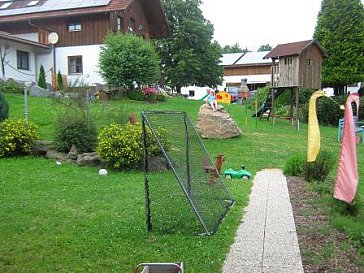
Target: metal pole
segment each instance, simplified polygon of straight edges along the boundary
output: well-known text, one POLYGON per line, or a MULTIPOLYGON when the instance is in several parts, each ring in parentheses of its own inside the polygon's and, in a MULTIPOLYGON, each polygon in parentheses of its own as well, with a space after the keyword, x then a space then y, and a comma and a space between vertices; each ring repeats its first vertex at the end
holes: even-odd
POLYGON ((147 228, 148 232, 152 231, 151 211, 150 206, 150 193, 149 189, 148 172, 148 159, 147 140, 145 118, 144 114, 142 112, 142 121, 143 141, 144 163, 145 179, 145 188, 146 208, 146 220, 147 228))
POLYGON ((29 112, 28 111, 28 87, 26 86, 24 86, 24 112, 25 120, 28 121, 29 112))
POLYGON ((186 113, 184 116, 184 121, 186 137, 186 162, 187 180, 187 192, 190 197, 191 195, 191 182, 190 165, 190 153, 189 155, 190 145, 189 134, 186 119, 186 113))

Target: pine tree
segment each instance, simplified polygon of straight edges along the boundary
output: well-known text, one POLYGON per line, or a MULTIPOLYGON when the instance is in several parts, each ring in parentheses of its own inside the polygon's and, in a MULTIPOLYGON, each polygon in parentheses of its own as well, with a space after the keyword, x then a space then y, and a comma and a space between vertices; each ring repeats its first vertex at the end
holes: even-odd
POLYGON ((38 82, 38 86, 42 88, 46 88, 45 89, 47 88, 45 77, 45 71, 43 65, 41 65, 40 70, 38 82))
POLYGON ((58 71, 57 76, 57 80, 58 90, 62 90, 64 89, 64 85, 62 76, 60 71, 58 71))

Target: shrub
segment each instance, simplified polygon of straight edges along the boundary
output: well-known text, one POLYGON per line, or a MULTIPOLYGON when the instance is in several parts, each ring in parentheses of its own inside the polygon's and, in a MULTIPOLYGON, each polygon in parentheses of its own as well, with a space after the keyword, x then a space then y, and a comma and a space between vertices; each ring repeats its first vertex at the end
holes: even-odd
POLYGON ((157 95, 157 99, 156 97, 157 101, 163 102, 164 101, 166 101, 166 95, 161 93, 158 93, 157 95))
POLYGON ((138 90, 133 90, 128 92, 128 97, 132 100, 143 101, 144 99, 144 95, 141 90, 140 90, 136 89, 138 90))
POLYGON ((37 128, 34 124, 21 119, 8 119, 0 123, 0 157, 15 156, 21 155, 25 155, 30 153, 35 140, 38 139, 37 128))
MULTIPOLYGON (((338 124, 338 120, 343 116, 343 112, 338 105, 345 104, 347 96, 343 96, 341 97, 332 97, 333 100, 323 97, 317 100, 317 114, 318 120, 320 125, 328 125, 337 126, 338 124)), ((307 101, 301 108, 300 115, 302 116, 300 117, 302 122, 308 122, 309 102, 307 101)))
POLYGON ((0 92, 5 93, 10 93, 23 94, 24 92, 24 84, 21 84, 14 81, 14 80, 10 78, 5 82, 1 80, 0 81, 0 92))
POLYGON ((300 154, 296 154, 292 156, 286 161, 286 163, 284 168, 284 172, 286 175, 295 176, 303 176, 303 171, 306 160, 304 155, 300 154))
POLYGON ((136 169, 140 164, 142 157, 143 150, 141 148, 142 131, 140 126, 130 125, 126 125, 112 124, 102 130, 98 138, 99 142, 97 149, 97 151, 101 159, 107 163, 111 167, 118 170, 125 169, 136 169))
POLYGON ((97 133, 95 125, 91 122, 87 120, 84 116, 78 116, 72 113, 69 113, 65 115, 58 118, 57 123, 57 129, 55 141, 55 146, 57 150, 63 152, 68 152, 71 148, 74 144, 77 148, 78 152, 88 152, 95 151, 97 140, 97 133))
MULTIPOLYGON (((99 142, 97 149, 97 151, 101 159, 111 167, 118 170, 126 169, 137 169, 141 164, 143 154, 143 150, 140 148, 143 146, 142 137, 142 129, 141 124, 137 123, 134 125, 129 124, 127 125, 113 124, 103 129, 98 138, 99 142)), ((151 132, 147 129, 147 143, 149 143, 148 152, 149 150, 149 156, 155 156, 161 154, 161 151, 157 143, 152 136, 151 132)), ((169 143, 166 139, 163 129, 157 129, 157 134, 166 149, 169 147, 169 143)))
POLYGON ((310 182, 315 181, 320 182, 324 182, 326 177, 327 177, 334 163, 333 160, 331 153, 330 153, 326 151, 321 151, 318 156, 315 162, 307 162, 304 164, 303 173, 305 179, 310 182))
POLYGON ((43 65, 40 66, 40 71, 38 81, 38 86, 45 89, 47 88, 45 76, 45 71, 43 65))
POLYGON ((6 101, 4 96, 0 93, 0 122, 8 118, 9 108, 7 101, 6 101))

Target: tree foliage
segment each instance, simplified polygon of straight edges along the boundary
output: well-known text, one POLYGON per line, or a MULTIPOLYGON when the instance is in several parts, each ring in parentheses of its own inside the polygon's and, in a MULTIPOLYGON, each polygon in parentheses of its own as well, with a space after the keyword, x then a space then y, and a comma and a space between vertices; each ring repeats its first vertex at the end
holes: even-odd
POLYGON ((322 82, 324 86, 329 86, 334 87, 336 95, 341 94, 344 86, 363 80, 364 76, 364 10, 361 0, 347 0, 343 1, 331 0, 322 0, 321 9, 319 13, 314 36, 326 50, 328 54, 328 58, 324 60, 323 65, 322 82))
POLYGON ((262 45, 258 48, 258 52, 266 51, 270 51, 272 50, 272 46, 268 43, 269 44, 262 45))
POLYGON ((40 71, 38 81, 38 86, 45 89, 47 88, 45 76, 45 71, 43 65, 40 66, 40 71))
POLYGON ((222 52, 223 54, 234 53, 244 53, 245 50, 242 49, 238 43, 233 44, 235 45, 226 45, 222 48, 222 52))
POLYGON ((131 88, 133 85, 133 81, 135 81, 139 84, 153 84, 158 80, 160 73, 158 56, 152 43, 132 34, 117 34, 111 33, 105 38, 104 45, 101 49, 99 63, 101 74, 106 81, 110 86, 131 88))
POLYGON ((205 19, 199 7, 201 0, 163 0, 162 2, 170 28, 171 33, 171 37, 161 40, 156 41, 157 49, 160 55, 164 78, 166 83, 172 87, 176 87, 178 93, 182 86, 192 85, 203 86, 215 86, 221 83, 223 74, 223 69, 219 65, 221 54, 221 46, 216 42, 212 42, 212 38, 214 29, 211 23, 205 19))

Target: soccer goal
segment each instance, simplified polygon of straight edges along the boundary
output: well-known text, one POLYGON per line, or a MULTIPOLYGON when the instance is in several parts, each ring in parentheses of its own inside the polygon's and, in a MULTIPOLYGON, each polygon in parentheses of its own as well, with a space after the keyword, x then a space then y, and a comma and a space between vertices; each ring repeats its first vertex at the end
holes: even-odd
POLYGON ((146 202, 147 227, 149 231, 155 231, 165 233, 193 233, 210 235, 216 232, 219 225, 234 201, 227 188, 215 167, 215 163, 208 153, 206 148, 191 121, 185 112, 167 111, 142 111, 142 120, 144 151, 145 184, 146 202), (155 165, 156 157, 159 164, 164 165, 156 171, 151 171, 151 162, 155 165))

